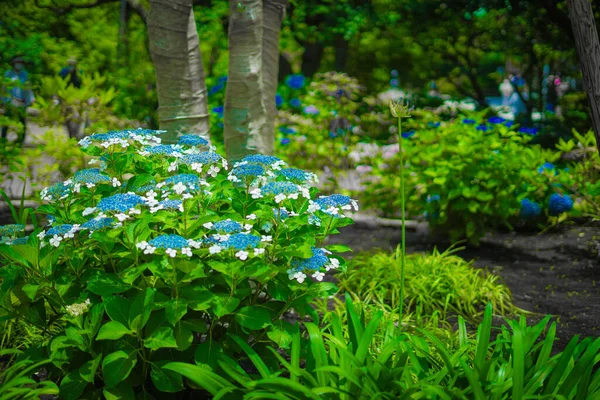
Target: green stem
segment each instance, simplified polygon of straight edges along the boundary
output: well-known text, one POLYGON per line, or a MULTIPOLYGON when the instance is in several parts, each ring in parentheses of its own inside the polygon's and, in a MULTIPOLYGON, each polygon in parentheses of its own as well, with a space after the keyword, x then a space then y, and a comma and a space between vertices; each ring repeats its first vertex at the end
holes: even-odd
POLYGON ((399 143, 400 165, 400 181, 401 203, 401 218, 402 222, 401 255, 400 288, 399 311, 399 319, 398 326, 400 332, 402 329, 403 306, 404 296, 405 251, 406 248, 405 237, 405 204, 404 181, 404 158, 402 146, 402 133, 401 122, 402 118, 398 116, 398 137, 399 143))

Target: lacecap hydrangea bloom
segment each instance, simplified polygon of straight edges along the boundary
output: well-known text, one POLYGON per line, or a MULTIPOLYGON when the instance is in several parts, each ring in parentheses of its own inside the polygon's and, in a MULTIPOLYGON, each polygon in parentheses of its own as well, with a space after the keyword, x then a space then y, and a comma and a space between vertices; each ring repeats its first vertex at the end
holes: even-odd
POLYGON ((310 258, 302 259, 294 259, 291 263, 291 268, 287 271, 289 279, 298 281, 300 283, 304 282, 308 274, 318 281, 322 281, 325 275, 322 271, 323 267, 327 272, 331 269, 338 269, 340 260, 326 256, 331 253, 327 250, 323 248, 318 248, 312 247, 312 255, 310 258))
POLYGON ((563 194, 563 195, 555 193, 550 196, 548 204, 548 208, 549 214, 553 216, 557 216, 572 209, 574 203, 572 199, 569 195, 563 194))
POLYGON ((520 217, 526 219, 538 217, 541 213, 541 208, 539 204, 535 202, 528 199, 522 199, 521 204, 520 217))

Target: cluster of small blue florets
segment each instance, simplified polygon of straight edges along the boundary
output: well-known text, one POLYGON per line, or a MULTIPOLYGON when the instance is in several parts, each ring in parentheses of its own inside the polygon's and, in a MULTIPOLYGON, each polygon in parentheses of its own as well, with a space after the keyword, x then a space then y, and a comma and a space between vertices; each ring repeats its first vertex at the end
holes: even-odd
POLYGON ((223 233, 237 233, 242 231, 242 225, 239 223, 235 221, 229 220, 222 220, 224 221, 219 221, 213 224, 212 229, 213 229, 218 232, 223 233))
POLYGON ((200 164, 214 164, 222 161, 222 157, 218 153, 214 152, 204 152, 196 154, 189 154, 185 155, 181 158, 181 162, 185 163, 190 165, 195 163, 200 164))
POLYGON ((100 218, 94 218, 89 220, 81 225, 81 229, 86 229, 93 232, 94 231, 100 230, 114 225, 115 221, 113 218, 107 217, 102 217, 100 218))
POLYGON ((198 135, 187 134, 180 137, 179 136, 178 143, 179 145, 194 146, 207 146, 209 143, 206 139, 198 135))
POLYGON ((289 213, 287 210, 279 208, 273 208, 273 210, 274 216, 277 221, 282 221, 288 218, 289 218, 289 213))
POLYGON ((19 233, 23 232, 25 230, 25 226, 21 224, 8 224, 10 225, 6 225, 0 226, 0 236, 12 236, 19 233))
POLYGON ((543 172, 548 171, 555 171, 555 175, 556 174, 556 170, 554 165, 553 164, 549 162, 545 162, 545 163, 541 165, 538 169, 538 173, 542 174, 543 172))
POLYGON ((129 193, 124 194, 116 194, 112 196, 105 198, 101 199, 97 207, 100 211, 107 212, 124 212, 141 204, 145 204, 145 200, 140 196, 135 194, 129 193))
POLYGON ((572 209, 574 203, 572 199, 569 195, 563 194, 563 195, 555 193, 550 196, 549 200, 548 207, 549 214, 553 216, 557 216, 572 209))
POLYGON ((180 146, 176 145, 166 144, 160 144, 162 145, 150 146, 145 146, 142 151, 143 154, 156 155, 177 156, 181 155, 181 150, 180 146))
POLYGON ((261 188, 262 193, 275 195, 284 194, 289 195, 298 192, 298 185, 290 182, 269 182, 261 188))
POLYGON ((267 165, 271 165, 278 162, 282 162, 282 160, 274 156, 263 155, 259 154, 253 154, 247 156, 242 159, 242 162, 254 163, 258 164, 267 165))
POLYGON ((535 202, 528 199, 522 199, 521 204, 520 217, 526 219, 538 217, 541 213, 541 208, 539 204, 535 202))
POLYGON ((165 180, 166 183, 171 185, 180 184, 187 186, 187 188, 195 189, 199 188, 200 184, 200 179, 197 175, 191 174, 179 174, 170 177, 165 180))
POLYGON ((312 247, 312 255, 310 258, 302 259, 293 259, 290 265, 299 271, 304 270, 319 270, 323 267, 329 262, 329 258, 325 254, 324 249, 312 247))
POLYGON ((161 235, 149 241, 148 244, 156 248, 171 249, 181 249, 188 246, 188 241, 181 236, 173 234, 167 234, 165 235, 161 235))
POLYGON ((107 183, 111 181, 111 178, 107 174, 101 173, 99 169, 94 168, 88 169, 81 170, 75 173, 72 179, 72 181, 76 183, 91 184, 107 183))
POLYGON ((263 166, 259 164, 243 164, 238 166, 237 166, 232 170, 230 174, 235 176, 239 178, 255 178, 261 176, 266 172, 263 166))
POLYGON ((43 190, 40 195, 43 200, 48 201, 55 201, 63 199, 69 196, 71 192, 70 186, 60 182, 55 184, 50 187, 43 190))
POLYGON ((299 182, 305 182, 310 179, 312 174, 306 172, 302 170, 294 168, 285 168, 278 171, 278 175, 285 177, 287 179, 299 182))
POLYGON ((333 194, 333 195, 321 197, 314 202, 322 209, 325 210, 331 207, 342 207, 350 204, 351 200, 349 196, 338 194, 333 194))
POLYGON ((237 233, 232 235, 226 240, 218 243, 220 246, 226 248, 232 248, 238 250, 245 250, 251 248, 257 248, 261 242, 261 238, 255 235, 241 233, 237 233))
POLYGON ((183 207, 183 202, 180 200, 163 200, 158 203, 158 205, 161 209, 166 210, 181 210, 182 205, 183 207))
POLYGON ((46 233, 46 235, 52 236, 53 235, 62 235, 66 234, 72 230, 74 225, 70 224, 61 224, 63 225, 59 225, 51 227, 46 233))

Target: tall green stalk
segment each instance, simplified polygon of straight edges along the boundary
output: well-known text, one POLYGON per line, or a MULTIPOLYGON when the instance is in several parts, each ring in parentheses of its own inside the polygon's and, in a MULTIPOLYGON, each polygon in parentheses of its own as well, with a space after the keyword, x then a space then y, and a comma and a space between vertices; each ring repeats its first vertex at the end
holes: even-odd
MULTIPOLYGON (((404 181, 404 157, 402 145, 402 118, 409 118, 411 115, 409 106, 401 101, 399 102, 389 102, 390 109, 392 116, 398 119, 398 138, 400 162, 400 181, 401 203, 401 212, 402 230, 401 247, 400 290, 399 308, 398 313, 399 317, 398 324, 398 329, 402 331, 403 304, 404 298, 405 263, 405 254, 406 250, 405 235, 406 230, 405 227, 405 204, 404 181)), ((396 261, 398 257, 397 253, 398 249, 396 249, 396 261)))

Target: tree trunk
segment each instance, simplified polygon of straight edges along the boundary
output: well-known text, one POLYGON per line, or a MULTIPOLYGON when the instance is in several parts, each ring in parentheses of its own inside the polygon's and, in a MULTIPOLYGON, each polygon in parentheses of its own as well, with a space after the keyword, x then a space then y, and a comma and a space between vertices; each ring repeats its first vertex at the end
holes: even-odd
POLYGON ((600 152, 600 43, 594 19, 593 11, 589 0, 567 0, 567 5, 570 19, 574 35, 575 43, 580 60, 580 64, 583 76, 584 86, 587 93, 590 104, 592 123, 598 149, 600 152))
POLYGON ((192 0, 150 0, 150 10, 147 23, 150 51, 156 71, 156 79, 159 104, 158 112, 159 128, 168 131, 162 138, 164 143, 175 143, 180 133, 187 133, 208 136, 209 124, 205 78, 192 4, 192 0))
POLYGON ((229 72, 225 103, 224 126, 224 135, 225 147, 228 159, 236 161, 251 153, 273 154, 274 146, 274 124, 276 112, 275 103, 279 54, 278 48, 280 27, 286 0, 230 0, 229 45, 229 72))

